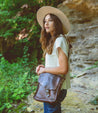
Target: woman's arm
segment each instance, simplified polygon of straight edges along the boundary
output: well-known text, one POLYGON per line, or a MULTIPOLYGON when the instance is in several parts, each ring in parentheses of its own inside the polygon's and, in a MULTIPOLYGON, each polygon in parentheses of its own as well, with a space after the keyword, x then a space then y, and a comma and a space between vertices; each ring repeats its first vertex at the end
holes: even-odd
POLYGON ((59 46, 58 51, 59 65, 58 67, 49 68, 45 68, 41 67, 40 68, 38 72, 38 74, 45 73, 45 72, 48 73, 59 75, 59 74, 63 74, 63 75, 67 73, 68 71, 68 58, 67 57, 61 48, 59 46))

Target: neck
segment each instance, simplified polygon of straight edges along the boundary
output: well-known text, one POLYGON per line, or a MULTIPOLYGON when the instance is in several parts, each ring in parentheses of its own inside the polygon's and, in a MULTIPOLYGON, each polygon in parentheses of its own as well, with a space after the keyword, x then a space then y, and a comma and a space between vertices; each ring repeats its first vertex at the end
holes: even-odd
POLYGON ((53 37, 53 32, 50 32, 51 37, 53 37))

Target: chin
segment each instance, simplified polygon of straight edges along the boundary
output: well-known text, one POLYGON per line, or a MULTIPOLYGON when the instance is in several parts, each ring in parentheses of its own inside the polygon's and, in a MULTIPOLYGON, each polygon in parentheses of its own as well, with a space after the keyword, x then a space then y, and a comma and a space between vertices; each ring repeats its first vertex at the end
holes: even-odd
POLYGON ((50 33, 50 31, 46 31, 46 33, 50 33))

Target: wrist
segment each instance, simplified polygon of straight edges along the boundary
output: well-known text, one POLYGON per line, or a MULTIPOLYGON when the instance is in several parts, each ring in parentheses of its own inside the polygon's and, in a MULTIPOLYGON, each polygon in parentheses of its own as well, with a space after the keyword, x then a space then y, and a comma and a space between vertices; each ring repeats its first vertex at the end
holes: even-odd
POLYGON ((46 68, 44 68, 44 73, 46 73, 46 68))

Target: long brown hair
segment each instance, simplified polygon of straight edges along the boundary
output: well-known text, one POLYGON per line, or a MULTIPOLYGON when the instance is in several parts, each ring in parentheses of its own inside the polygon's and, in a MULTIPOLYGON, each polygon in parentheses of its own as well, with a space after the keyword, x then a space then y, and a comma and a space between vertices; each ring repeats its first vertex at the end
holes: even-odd
POLYGON ((64 36, 62 24, 58 17, 52 14, 49 14, 51 18, 54 22, 54 29, 55 27, 52 38, 50 34, 51 33, 47 33, 44 27, 45 19, 44 17, 43 23, 43 27, 41 31, 41 35, 40 42, 42 46, 42 50, 44 51, 43 55, 44 57, 46 53, 51 54, 52 52, 54 43, 57 37, 61 34, 63 34, 64 36))

